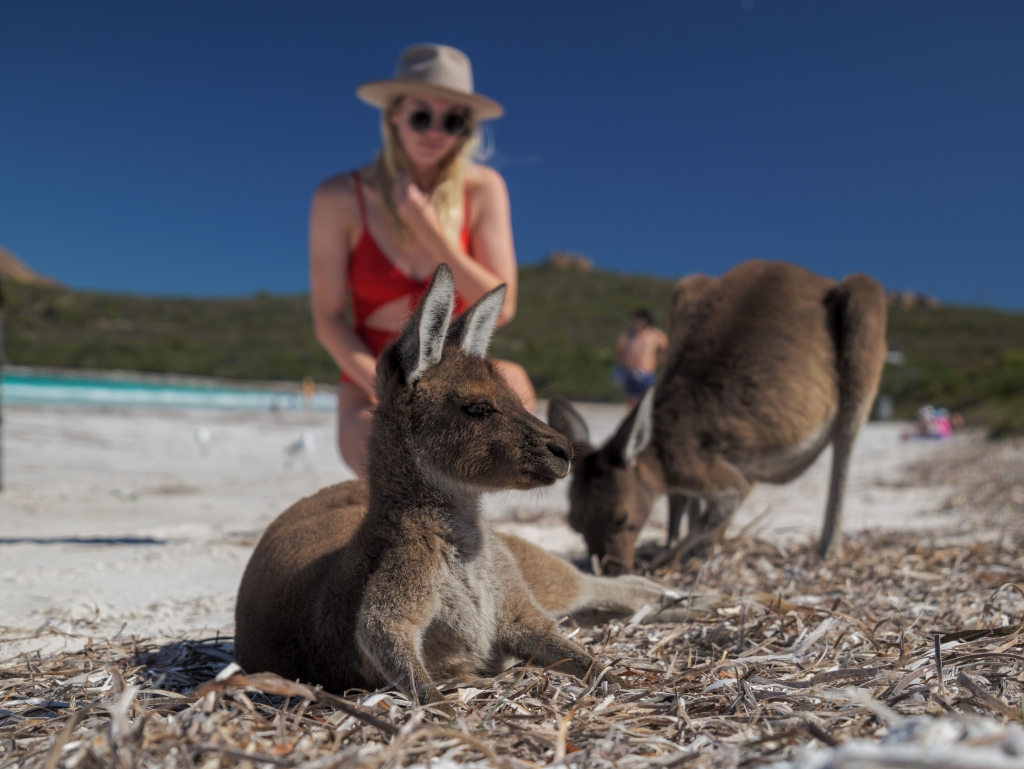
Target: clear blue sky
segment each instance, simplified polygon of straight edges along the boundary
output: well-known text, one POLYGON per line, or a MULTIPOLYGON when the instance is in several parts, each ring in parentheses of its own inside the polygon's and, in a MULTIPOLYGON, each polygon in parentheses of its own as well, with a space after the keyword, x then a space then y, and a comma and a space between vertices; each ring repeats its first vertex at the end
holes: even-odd
POLYGON ((474 64, 478 90, 504 102, 509 114, 493 124, 497 167, 509 183, 519 261, 534 262, 555 248, 588 253, 601 267, 662 275, 717 274, 750 257, 786 259, 831 276, 867 271, 891 288, 914 288, 950 301, 1024 308, 1024 2, 722 0, 715 2, 213 2, 66 2, 6 0, 0 4, 0 241, 38 269, 76 287, 135 292, 210 295, 305 291, 307 203, 317 180, 368 161, 378 144, 378 115, 352 95, 359 82, 389 75, 400 49, 414 42, 443 42, 466 50, 474 64))

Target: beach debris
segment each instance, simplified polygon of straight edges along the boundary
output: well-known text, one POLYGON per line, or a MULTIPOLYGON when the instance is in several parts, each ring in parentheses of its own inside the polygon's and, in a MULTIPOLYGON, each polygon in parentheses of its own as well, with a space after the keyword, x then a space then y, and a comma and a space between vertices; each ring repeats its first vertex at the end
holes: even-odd
POLYGON ((298 459, 301 459, 308 469, 312 469, 312 464, 310 458, 315 450, 316 446, 315 436, 311 430, 307 429, 302 431, 299 437, 285 448, 286 459, 285 460, 285 467, 290 468, 293 462, 298 459))
POLYGON ((206 454, 209 452, 209 448, 212 441, 212 434, 210 429, 205 424, 197 427, 194 433, 194 438, 200 449, 201 453, 206 454))
POLYGON ((873 417, 878 421, 888 421, 892 420, 895 412, 895 405, 893 397, 888 394, 880 394, 877 399, 874 409, 873 417))
MULTIPOLYGON (((233 646, 228 638, 87 638, 92 631, 71 621, 39 630, 39 643, 66 640, 65 651, 37 654, 25 640, 33 633, 0 632, 0 767, 226 766, 249 760, 253 766, 355 766, 538 765, 734 767, 785 761, 787 769, 849 769, 881 765, 895 767, 1021 767, 1024 745, 1020 725, 1024 662, 1024 598, 1015 585, 1024 580, 1024 535, 1006 522, 1003 541, 980 542, 962 531, 862 533, 847 537, 842 562, 822 562, 810 541, 786 543, 742 535, 689 562, 682 573, 661 575, 682 594, 719 590, 732 597, 686 622, 653 624, 620 619, 574 632, 626 685, 613 687, 595 675, 585 683, 550 670, 514 667, 494 678, 438 683, 455 715, 415 705, 397 691, 334 693, 231 667, 233 646)), ((978 527, 989 529, 999 521, 985 518, 978 527)))
POLYGON ((683 622, 645 624, 619 620, 569 631, 627 685, 620 688, 593 677, 584 683, 552 671, 517 666, 493 678, 438 683, 455 715, 414 705, 396 691, 333 693, 233 667, 233 646, 229 637, 98 638, 93 614, 68 615, 30 631, 0 628, 0 769, 234 766, 400 767, 507 766, 671 766, 721 769, 776 764, 787 769, 1020 768, 1024 762, 1021 703, 1024 665, 1024 494, 1024 440, 993 446, 979 436, 950 443, 917 470, 921 483, 954 483, 958 501, 977 513, 950 529, 856 533, 846 536, 842 560, 822 562, 810 542, 767 541, 745 532, 689 561, 682 572, 658 575, 684 596, 720 591, 726 599, 683 622))
POLYGON ((1018 723, 1003 724, 993 719, 979 716, 956 719, 941 717, 932 718, 917 716, 903 720, 879 741, 867 739, 852 739, 836 747, 801 749, 795 759, 772 765, 777 769, 860 769, 877 766, 898 769, 1021 769, 1024 765, 1024 731, 1018 723))
POLYGON ((301 385, 304 408, 312 408, 313 400, 316 394, 316 387, 315 382, 312 377, 306 376, 301 380, 301 385))

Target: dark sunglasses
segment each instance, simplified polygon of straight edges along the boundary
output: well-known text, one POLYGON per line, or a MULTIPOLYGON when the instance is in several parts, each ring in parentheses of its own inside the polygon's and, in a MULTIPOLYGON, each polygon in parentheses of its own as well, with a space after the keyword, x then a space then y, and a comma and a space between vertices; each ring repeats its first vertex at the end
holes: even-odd
MULTIPOLYGON (((451 136, 461 136, 468 132, 468 118, 464 112, 456 109, 444 113, 440 119, 440 127, 443 131, 451 136)), ((432 111, 426 108, 419 108, 409 114, 407 120, 409 127, 417 133, 423 133, 430 129, 434 122, 434 115, 432 111)))

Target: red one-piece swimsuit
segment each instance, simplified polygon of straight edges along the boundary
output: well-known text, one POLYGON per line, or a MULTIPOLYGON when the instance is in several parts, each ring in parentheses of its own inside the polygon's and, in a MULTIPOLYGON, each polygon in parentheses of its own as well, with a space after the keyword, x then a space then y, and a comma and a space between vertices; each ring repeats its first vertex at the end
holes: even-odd
MULTIPOLYGON (((358 173, 354 171, 353 178, 361 218, 362 234, 350 255, 348 269, 348 280, 353 312, 353 329, 368 347, 371 354, 377 357, 398 332, 366 327, 366 321, 377 308, 402 297, 411 296, 413 306, 423 295, 429 286, 429 279, 420 281, 405 275, 387 258, 369 231, 361 180, 358 173)), ((471 256, 468 222, 468 199, 465 205, 464 225, 460 237, 460 243, 464 251, 471 256)), ((459 315, 465 308, 465 304, 456 291, 454 313, 459 315)), ((342 373, 341 382, 355 382, 347 375, 342 373)))

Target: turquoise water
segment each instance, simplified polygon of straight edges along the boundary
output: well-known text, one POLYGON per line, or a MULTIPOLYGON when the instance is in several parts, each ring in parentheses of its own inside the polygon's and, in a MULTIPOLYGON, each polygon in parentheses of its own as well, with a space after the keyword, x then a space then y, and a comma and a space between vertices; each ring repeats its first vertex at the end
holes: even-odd
POLYGON ((51 377, 21 374, 5 373, 2 379, 2 398, 5 403, 28 404, 163 407, 267 410, 308 408, 327 411, 336 409, 336 400, 332 394, 318 392, 307 405, 300 395, 252 389, 159 384, 127 380, 51 377))

